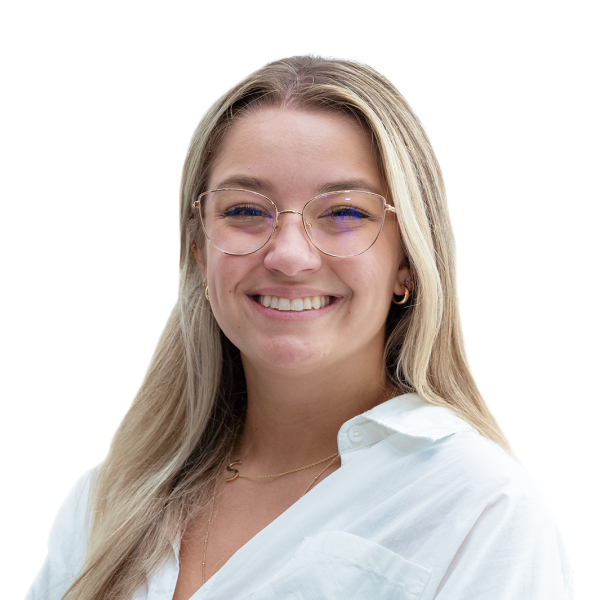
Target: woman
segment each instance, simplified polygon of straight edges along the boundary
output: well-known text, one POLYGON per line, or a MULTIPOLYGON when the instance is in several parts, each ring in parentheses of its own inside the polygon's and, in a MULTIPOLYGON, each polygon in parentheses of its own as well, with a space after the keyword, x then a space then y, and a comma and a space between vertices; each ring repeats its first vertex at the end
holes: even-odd
POLYGON ((50 538, 48 558, 28 598, 94 599, 313 598, 571 598, 570 568, 553 521, 526 473, 508 454, 508 444, 477 390, 465 360, 455 296, 454 248, 440 170, 421 125, 400 94, 380 74, 359 63, 302 57, 277 61, 251 75, 215 104, 197 128, 184 167, 181 189, 181 277, 179 301, 167 325, 139 394, 116 434, 104 464, 80 481, 59 513, 50 538))

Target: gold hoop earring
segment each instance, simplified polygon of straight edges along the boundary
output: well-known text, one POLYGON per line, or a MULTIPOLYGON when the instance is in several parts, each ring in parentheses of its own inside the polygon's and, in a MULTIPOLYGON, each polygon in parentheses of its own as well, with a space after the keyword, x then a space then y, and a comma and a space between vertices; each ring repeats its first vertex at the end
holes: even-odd
MULTIPOLYGON (((408 301, 410 297, 411 291, 408 287, 408 283, 410 283, 409 279, 404 280, 405 292, 403 299, 399 301, 398 302, 395 298, 395 294, 392 295, 392 302, 397 305, 405 305, 408 301)), ((413 291, 414 289, 414 284, 413 286, 413 291)))

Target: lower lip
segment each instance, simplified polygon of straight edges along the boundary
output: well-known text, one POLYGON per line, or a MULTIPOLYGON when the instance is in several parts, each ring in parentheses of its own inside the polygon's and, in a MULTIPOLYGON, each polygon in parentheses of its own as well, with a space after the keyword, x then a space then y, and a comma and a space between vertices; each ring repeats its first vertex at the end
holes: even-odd
POLYGON ((267 318, 274 320, 287 321, 309 321, 317 319, 322 316, 324 316, 336 308, 340 301, 340 299, 336 298, 327 306, 319 309, 315 309, 299 311, 281 311, 277 309, 268 308, 257 302, 252 296, 248 296, 249 300, 259 313, 267 318))

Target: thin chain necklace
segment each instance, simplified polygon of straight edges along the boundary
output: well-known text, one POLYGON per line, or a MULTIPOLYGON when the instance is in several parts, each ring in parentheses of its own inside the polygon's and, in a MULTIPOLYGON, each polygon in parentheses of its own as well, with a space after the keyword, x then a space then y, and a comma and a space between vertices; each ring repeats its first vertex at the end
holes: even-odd
MULTIPOLYGON (((313 480, 300 497, 301 499, 312 488, 315 483, 321 476, 334 462, 339 457, 339 451, 323 459, 300 468, 295 469, 272 475, 253 476, 249 475, 240 475, 238 469, 232 469, 233 465, 242 464, 240 460, 230 462, 227 467, 227 470, 235 474, 231 477, 225 479, 227 483, 231 482, 238 478, 255 479, 262 479, 279 477, 301 471, 309 468, 329 461, 326 465, 313 480)), ((203 548, 202 573, 202 586, 205 582, 205 567, 207 546, 217 490, 216 486, 212 497, 210 513, 203 548)))

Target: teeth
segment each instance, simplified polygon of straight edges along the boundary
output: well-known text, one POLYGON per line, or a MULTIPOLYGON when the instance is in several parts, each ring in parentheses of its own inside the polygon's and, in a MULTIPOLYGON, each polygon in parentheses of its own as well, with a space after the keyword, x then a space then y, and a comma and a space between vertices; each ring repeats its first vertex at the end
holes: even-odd
POLYGON ((304 308, 304 304, 302 299, 293 299, 291 302, 291 310, 296 311, 302 311, 304 308))
POLYGON ((291 302, 289 299, 285 298, 280 298, 279 301, 278 305, 278 309, 281 311, 288 311, 290 310, 291 302))
POLYGON ((304 310, 319 309, 328 306, 331 302, 331 296, 317 296, 311 297, 290 299, 286 298, 279 298, 275 296, 263 295, 265 296, 258 296, 258 302, 265 307, 276 309, 283 311, 295 311, 299 312, 304 310))

